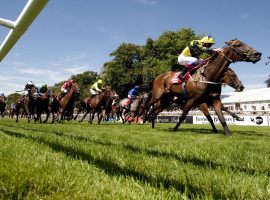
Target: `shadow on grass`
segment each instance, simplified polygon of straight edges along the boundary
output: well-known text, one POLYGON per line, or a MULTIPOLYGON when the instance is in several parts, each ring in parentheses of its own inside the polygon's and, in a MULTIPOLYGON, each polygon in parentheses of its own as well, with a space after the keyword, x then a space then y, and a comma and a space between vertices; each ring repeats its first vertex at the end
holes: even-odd
MULTIPOLYGON (((171 133, 176 134, 186 133, 203 134, 224 134, 224 130, 218 130, 218 133, 214 133, 211 128, 207 129, 208 128, 180 128, 176 131, 173 131, 173 127, 169 128, 156 128, 159 130, 163 132, 171 133)), ((270 137, 270 135, 259 133, 258 133, 255 131, 244 131, 232 130, 232 135, 237 134, 245 136, 250 136, 255 137, 253 136, 262 137, 270 137)))
MULTIPOLYGON (((46 145, 56 152, 64 153, 68 157, 72 157, 73 159, 77 159, 85 161, 98 167, 111 176, 131 177, 139 181, 143 184, 148 184, 152 186, 152 187, 169 189, 174 188, 182 193, 187 192, 188 197, 193 197, 199 195, 203 195, 206 193, 199 187, 197 187, 190 183, 182 183, 179 181, 162 177, 161 176, 155 177, 136 170, 131 168, 119 166, 118 164, 113 162, 110 160, 101 159, 95 157, 89 153, 83 151, 72 147, 65 146, 56 142, 46 141, 46 139, 25 135, 21 133, 12 131, 0 130, 6 134, 13 137, 31 140, 40 144, 46 145)), ((222 194, 219 193, 212 196, 216 199, 222 199, 227 198, 222 194)))
MULTIPOLYGON (((222 168, 228 168, 233 171, 238 172, 243 172, 249 175, 253 175, 259 172, 253 168, 234 166, 233 165, 225 166, 219 163, 208 160, 195 157, 187 156, 183 157, 173 152, 159 151, 157 150, 144 148, 135 146, 128 144, 119 143, 115 143, 108 141, 102 141, 97 139, 93 139, 83 136, 79 136, 75 133, 66 134, 58 131, 50 131, 50 133, 60 137, 64 137, 68 138, 82 142, 88 142, 109 147, 112 146, 121 146, 126 149, 134 153, 143 153, 147 154, 151 156, 169 158, 175 159, 183 163, 189 163, 195 166, 207 168, 215 170, 215 169, 222 168)), ((46 130, 43 130, 26 127, 20 127, 23 128, 21 129, 41 132, 48 133, 46 130)), ((197 133, 198 131, 203 129, 189 128, 184 128, 182 132, 186 132, 190 133, 190 129, 191 130, 197 133)), ((253 131, 249 131, 245 132, 241 131, 236 131, 238 135, 239 134, 251 134, 255 132, 253 131)), ((268 176, 270 176, 270 172, 262 172, 268 176)), ((212 134, 208 131, 205 131, 210 134, 212 134)), ((168 129, 164 129, 167 130, 168 132, 168 129)), ((206 133, 201 133, 204 134, 206 133)))
MULTIPOLYGON (((187 156, 183 157, 173 152, 160 151, 158 150, 144 148, 135 146, 128 144, 119 143, 115 143, 108 141, 103 141, 95 139, 91 139, 87 137, 67 134, 56 131, 51 131, 50 133, 60 137, 64 137, 68 138, 82 142, 88 142, 109 147, 114 146, 121 146, 127 150, 132 152, 135 153, 143 153, 147 154, 151 156, 169 158, 171 158, 183 163, 189 163, 195 166, 207 168, 215 170, 219 168, 228 168, 233 171, 236 172, 243 172, 247 174, 248 175, 253 175, 258 172, 256 169, 252 168, 235 166, 231 165, 227 166, 213 161, 199 158, 192 156, 187 156)), ((259 172, 265 174, 270 177, 270 172, 259 172)), ((32 137, 36 139, 35 137, 31 136, 24 136, 27 137, 32 137)), ((41 131, 46 133, 48 133, 45 131, 41 131)), ((18 133, 19 134, 23 135, 24 134, 18 133)), ((26 130, 29 128, 25 128, 26 130)))

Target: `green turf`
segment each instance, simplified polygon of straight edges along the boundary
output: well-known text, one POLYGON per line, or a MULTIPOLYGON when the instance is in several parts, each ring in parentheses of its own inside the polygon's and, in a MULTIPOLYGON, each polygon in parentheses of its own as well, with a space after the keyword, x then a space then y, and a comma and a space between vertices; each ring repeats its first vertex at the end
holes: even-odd
POLYGON ((219 134, 212 134, 210 125, 192 125, 184 124, 178 132, 172 132, 173 124, 158 124, 155 129, 150 128, 150 124, 140 125, 102 124, 102 125, 73 122, 66 122, 62 124, 49 124, 27 123, 24 119, 17 123, 13 120, 5 119, 0 121, 0 199, 7 199, 270 199, 270 127, 230 126, 233 137, 224 137, 221 126, 218 126, 219 134))

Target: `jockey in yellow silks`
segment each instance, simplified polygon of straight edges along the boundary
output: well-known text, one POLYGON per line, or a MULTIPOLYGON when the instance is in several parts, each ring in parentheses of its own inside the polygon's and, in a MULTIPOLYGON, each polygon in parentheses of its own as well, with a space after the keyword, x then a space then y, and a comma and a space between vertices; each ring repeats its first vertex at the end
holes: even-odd
POLYGON ((209 54, 218 49, 215 49, 213 50, 209 48, 215 43, 214 39, 210 36, 206 36, 199 40, 194 40, 190 42, 188 46, 184 49, 178 57, 178 63, 183 66, 184 66, 184 68, 181 72, 179 76, 179 78, 183 78, 184 74, 189 70, 195 67, 196 66, 204 63, 204 60, 200 58, 199 58, 201 54, 205 53, 209 54))
POLYGON ((94 83, 90 89, 90 94, 93 95, 99 94, 102 90, 101 91, 101 87, 102 87, 104 83, 103 80, 99 79, 98 81, 94 83))

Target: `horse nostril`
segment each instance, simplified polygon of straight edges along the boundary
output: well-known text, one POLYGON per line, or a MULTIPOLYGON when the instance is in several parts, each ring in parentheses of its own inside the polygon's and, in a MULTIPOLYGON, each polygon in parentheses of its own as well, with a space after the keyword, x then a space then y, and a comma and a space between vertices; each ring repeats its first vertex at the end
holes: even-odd
POLYGON ((241 86, 240 89, 240 91, 243 91, 244 90, 244 86, 241 86))
POLYGON ((261 57, 262 53, 258 52, 253 55, 256 57, 261 57))

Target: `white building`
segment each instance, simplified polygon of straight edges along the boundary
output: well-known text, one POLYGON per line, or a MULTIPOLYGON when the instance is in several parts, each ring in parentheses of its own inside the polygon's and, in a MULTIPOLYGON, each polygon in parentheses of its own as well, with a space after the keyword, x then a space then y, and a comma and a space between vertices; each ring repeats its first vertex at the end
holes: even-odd
POLYGON ((231 111, 244 112, 270 112, 270 88, 262 88, 260 89, 245 90, 241 92, 239 92, 223 93, 221 96, 222 102, 226 108, 227 106, 231 111))

